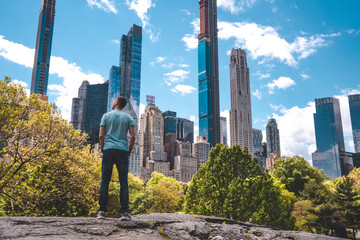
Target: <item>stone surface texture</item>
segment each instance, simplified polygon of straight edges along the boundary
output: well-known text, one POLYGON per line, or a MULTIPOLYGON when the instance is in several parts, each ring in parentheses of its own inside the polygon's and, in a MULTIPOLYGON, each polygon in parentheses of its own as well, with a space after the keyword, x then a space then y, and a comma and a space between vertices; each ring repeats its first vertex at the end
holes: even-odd
POLYGON ((227 239, 231 240, 246 239, 257 240, 268 239, 279 240, 283 239, 302 240, 310 240, 341 239, 328 236, 318 235, 302 232, 288 231, 221 218, 181 214, 159 213, 153 213, 133 216, 131 221, 121 221, 120 219, 108 218, 101 220, 94 218, 60 217, 0 217, 0 240, 36 240, 40 239, 47 240, 73 240, 92 239, 96 240, 109 239, 150 240, 164 239, 179 240, 201 240, 205 239, 218 240, 223 240, 227 239))

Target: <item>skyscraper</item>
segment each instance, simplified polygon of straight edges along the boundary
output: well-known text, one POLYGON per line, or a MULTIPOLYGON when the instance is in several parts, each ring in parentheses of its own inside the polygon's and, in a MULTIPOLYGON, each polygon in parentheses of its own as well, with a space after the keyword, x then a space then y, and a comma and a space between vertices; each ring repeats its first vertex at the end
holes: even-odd
POLYGON ((48 77, 50 64, 51 51, 53 31, 54 26, 55 8, 55 0, 42 0, 41 8, 39 18, 37 37, 36 42, 35 55, 32 75, 31 88, 31 94, 33 93, 45 95, 47 94, 48 77))
POLYGON ((84 80, 81 85, 78 91, 78 98, 73 98, 72 100, 72 104, 71 119, 70 123, 73 124, 74 128, 78 130, 84 130, 85 109, 87 86, 90 84, 87 80, 84 80))
POLYGON ((176 133, 177 124, 176 113, 177 112, 169 111, 170 110, 163 112, 164 122, 164 132, 165 136, 168 132, 176 133))
POLYGON ((354 143, 355 153, 360 153, 360 94, 355 94, 357 95, 349 95, 348 97, 350 112, 352 128, 353 136, 354 143))
POLYGON ((267 124, 266 127, 266 132, 267 150, 267 156, 269 156, 276 151, 277 151, 279 156, 281 156, 280 145, 280 139, 279 132, 276 121, 275 119, 269 119, 267 124))
POLYGON ((230 122, 230 146, 237 144, 242 148, 247 145, 248 150, 251 155, 253 154, 253 136, 252 123, 251 100, 249 70, 247 66, 246 54, 243 49, 232 49, 231 53, 230 64, 230 85, 231 99, 230 122))
POLYGON ((142 33, 142 28, 134 24, 129 31, 127 35, 123 35, 121 39, 120 56, 119 67, 113 66, 110 71, 109 83, 108 112, 111 108, 111 103, 119 96, 124 96, 129 102, 132 106, 138 118, 139 117, 140 95, 141 64, 142 33))
POLYGON ((327 98, 315 99, 316 113, 314 113, 315 134, 316 138, 316 144, 317 150, 312 155, 313 166, 324 170, 324 173, 331 179, 339 177, 342 175, 341 165, 343 165, 342 160, 340 157, 340 151, 345 151, 344 146, 344 141, 340 107, 338 99, 331 97, 327 98))
POLYGON ((146 167, 146 158, 150 156, 150 152, 154 150, 156 145, 163 146, 164 142, 164 122, 162 114, 158 107, 153 104, 149 103, 147 107, 145 108, 145 112, 141 115, 140 124, 139 135, 140 155, 141 167, 146 167))
POLYGON ((262 136, 262 131, 259 129, 253 129, 253 156, 258 158, 258 162, 260 166, 264 171, 266 167, 266 157, 264 153, 264 147, 262 142, 263 134, 262 136))
POLYGON ((101 119, 103 114, 107 112, 108 85, 108 81, 104 82, 106 83, 99 84, 87 85, 85 105, 84 131, 89 135, 89 143, 92 145, 99 143, 99 131, 101 119))
POLYGON ((201 165, 205 163, 208 159, 208 157, 210 150, 210 144, 207 142, 206 137, 200 136, 198 136, 195 143, 193 143, 192 147, 193 157, 194 157, 197 164, 197 170, 199 169, 201 165))
POLYGON ((227 145, 227 122, 226 117, 220 117, 220 129, 221 139, 220 143, 226 145, 227 145))
POLYGON ((186 141, 193 143, 194 129, 194 122, 190 120, 182 118, 177 118, 177 124, 176 122, 177 130, 176 129, 177 136, 177 140, 185 142, 188 142, 186 141))
POLYGON ((199 114, 199 136, 205 136, 212 147, 219 143, 220 143, 220 121, 219 98, 218 48, 217 25, 217 0, 199 0, 200 14, 200 32, 198 36, 198 82, 199 114))

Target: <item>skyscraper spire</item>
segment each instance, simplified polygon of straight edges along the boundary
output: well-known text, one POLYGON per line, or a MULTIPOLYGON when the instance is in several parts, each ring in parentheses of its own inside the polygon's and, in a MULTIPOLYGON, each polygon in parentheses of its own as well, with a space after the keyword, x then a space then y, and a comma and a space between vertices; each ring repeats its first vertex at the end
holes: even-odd
POLYGON ((199 114, 199 135, 207 137, 208 142, 213 146, 220 142, 220 119, 219 96, 219 85, 218 62, 218 50, 217 27, 217 7, 216 0, 199 0, 200 14, 200 32, 198 36, 198 82, 199 114))
POLYGON ((37 36, 34 63, 32 76, 31 87, 31 94, 33 93, 45 95, 47 94, 48 77, 49 73, 50 62, 53 32, 55 12, 55 0, 42 0, 41 9, 39 19, 37 36))

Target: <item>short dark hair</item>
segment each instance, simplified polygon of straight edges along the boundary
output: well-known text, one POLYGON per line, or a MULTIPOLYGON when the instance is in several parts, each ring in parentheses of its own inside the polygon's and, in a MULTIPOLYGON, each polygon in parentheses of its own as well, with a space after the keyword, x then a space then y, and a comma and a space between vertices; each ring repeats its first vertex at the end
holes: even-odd
POLYGON ((126 106, 127 102, 126 98, 122 96, 118 96, 120 97, 117 97, 115 101, 118 103, 116 105, 121 109, 122 109, 126 106))
POLYGON ((339 222, 339 216, 337 215, 333 215, 332 218, 335 222, 339 222))

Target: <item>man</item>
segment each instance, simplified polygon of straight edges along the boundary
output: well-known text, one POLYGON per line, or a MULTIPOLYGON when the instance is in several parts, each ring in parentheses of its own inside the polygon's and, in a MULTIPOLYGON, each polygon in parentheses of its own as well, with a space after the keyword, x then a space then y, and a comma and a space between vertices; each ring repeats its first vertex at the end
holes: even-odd
POLYGON ((102 179, 100 189, 100 196, 99 205, 100 205, 97 218, 100 219, 104 219, 107 210, 109 185, 111 178, 114 163, 116 165, 118 172, 120 184, 120 211, 122 220, 130 220, 131 218, 128 209, 129 200, 128 181, 128 177, 129 155, 131 154, 135 141, 135 126, 132 117, 121 110, 126 106, 127 101, 124 97, 120 96, 114 102, 112 107, 113 111, 104 114, 101 120, 99 139, 101 150, 103 152, 102 169, 102 179), (130 135, 130 143, 129 145, 127 135, 129 131, 130 135))
POLYGON ((332 218, 332 222, 330 226, 329 235, 332 236, 343 238, 347 238, 347 234, 345 225, 343 223, 339 222, 339 217, 336 215, 335 214, 332 218))

